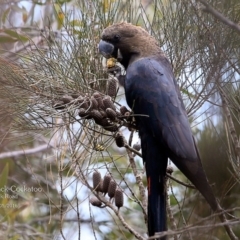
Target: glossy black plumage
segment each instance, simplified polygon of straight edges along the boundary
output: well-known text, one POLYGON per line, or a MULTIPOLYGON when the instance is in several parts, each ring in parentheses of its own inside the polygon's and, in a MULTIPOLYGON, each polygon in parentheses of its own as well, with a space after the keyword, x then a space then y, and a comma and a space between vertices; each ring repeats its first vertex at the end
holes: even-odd
POLYGON ((151 57, 143 58, 132 63, 127 70, 125 82, 125 87, 127 102, 136 115, 143 115, 147 116, 136 117, 136 120, 142 144, 143 159, 145 162, 149 188, 149 204, 148 209, 149 215, 149 236, 154 235, 154 232, 159 232, 167 229, 164 223, 166 218, 164 181, 166 173, 167 159, 170 158, 174 163, 197 188, 204 196, 214 211, 218 209, 218 204, 207 181, 195 144, 191 131, 185 109, 184 109, 174 77, 169 68, 169 63, 165 60, 161 60, 161 58, 151 57), (159 214, 163 217, 159 219, 156 214, 159 214), (153 213, 153 221, 151 215, 153 213))
POLYGON ((125 91, 127 102, 137 116, 135 117, 141 140, 143 159, 146 167, 146 171, 148 182, 148 228, 149 236, 153 236, 156 232, 160 232, 167 229, 166 218, 166 201, 165 182, 167 161, 169 157, 174 163, 183 173, 197 188, 205 198, 214 211, 220 210, 220 208, 205 175, 195 143, 192 134, 186 112, 181 97, 180 92, 175 80, 170 63, 157 45, 157 42, 143 29, 127 23, 123 23, 113 25, 105 29, 102 35, 102 40, 100 46, 100 52, 104 52, 104 56, 111 56, 117 58, 120 50, 121 56, 120 61, 126 69, 125 84, 125 91))

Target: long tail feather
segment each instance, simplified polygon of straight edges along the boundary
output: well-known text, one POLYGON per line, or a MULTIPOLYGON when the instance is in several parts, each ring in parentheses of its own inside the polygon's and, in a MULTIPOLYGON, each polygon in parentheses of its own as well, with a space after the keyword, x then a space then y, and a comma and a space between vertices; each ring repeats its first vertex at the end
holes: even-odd
MULTIPOLYGON (((143 159, 145 163, 148 185, 148 228, 149 236, 153 236, 157 232, 167 231, 166 214, 166 188, 165 184, 166 180, 166 176, 167 156, 163 154, 164 152, 159 147, 156 143, 153 137, 148 135, 149 136, 143 135, 145 136, 141 136, 143 155, 143 159)), ((161 240, 167 239, 166 237, 162 237, 161 240)))

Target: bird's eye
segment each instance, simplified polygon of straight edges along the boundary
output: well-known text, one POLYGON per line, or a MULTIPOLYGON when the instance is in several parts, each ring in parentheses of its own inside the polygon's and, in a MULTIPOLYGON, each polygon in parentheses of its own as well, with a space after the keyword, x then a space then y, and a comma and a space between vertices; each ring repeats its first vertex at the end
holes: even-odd
POLYGON ((119 41, 120 39, 120 35, 116 34, 115 36, 114 34, 114 39, 115 41, 119 41))

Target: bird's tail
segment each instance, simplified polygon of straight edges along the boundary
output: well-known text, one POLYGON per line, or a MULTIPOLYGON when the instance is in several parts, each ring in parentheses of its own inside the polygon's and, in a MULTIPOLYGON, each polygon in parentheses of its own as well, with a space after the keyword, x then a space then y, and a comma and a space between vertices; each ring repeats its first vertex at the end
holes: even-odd
MULTIPOLYGON (((167 230, 166 215, 166 176, 167 156, 163 155, 164 151, 161 151, 155 142, 152 136, 148 136, 147 140, 143 137, 141 138, 142 144, 143 159, 145 163, 147 177, 148 187, 148 228, 149 236, 153 236, 155 233, 165 231, 167 230)), ((166 239, 166 236, 161 238, 156 238, 162 240, 166 239)))
POLYGON ((198 150, 194 141, 196 151, 197 155, 197 158, 193 160, 185 160, 179 159, 176 157, 173 159, 175 164, 184 174, 195 186, 208 202, 214 212, 221 210, 220 206, 210 186, 203 168, 198 150))

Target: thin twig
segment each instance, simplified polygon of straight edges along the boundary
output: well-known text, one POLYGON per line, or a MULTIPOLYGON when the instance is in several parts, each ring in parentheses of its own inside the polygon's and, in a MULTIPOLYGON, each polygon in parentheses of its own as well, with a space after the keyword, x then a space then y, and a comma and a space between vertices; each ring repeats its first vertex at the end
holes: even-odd
MULTIPOLYGON (((166 176, 180 184, 184 186, 192 189, 196 189, 197 188, 193 185, 185 183, 179 180, 167 173, 166 172, 166 176)), ((125 143, 125 148, 134 153, 140 157, 142 158, 142 154, 133 148, 126 144, 125 143)))
MULTIPOLYGON (((159 238, 164 236, 168 236, 177 235, 183 233, 187 231, 192 231, 200 229, 213 228, 229 225, 235 226, 233 225, 239 225, 239 221, 233 221, 231 222, 227 222, 214 224, 201 226, 189 226, 176 231, 171 231, 173 230, 166 231, 159 233, 157 233, 153 236, 148 238, 147 240, 149 240, 159 238)), ((238 240, 237 236, 235 239, 238 240)))
MULTIPOLYGON (((167 196, 166 203, 166 207, 168 214, 170 222, 171 223, 174 230, 177 230, 177 225, 174 218, 171 208, 170 203, 169 191, 170 181, 169 183, 168 178, 166 178, 166 182, 167 190, 166 189, 167 196)), ((174 236, 174 240, 177 240, 177 236, 175 234, 174 236)))
POLYGON ((196 187, 194 185, 185 183, 181 181, 167 173, 166 172, 166 176, 178 183, 184 186, 192 189, 196 189, 196 187))
POLYGON ((21 157, 22 156, 34 154, 44 151, 45 151, 51 148, 52 147, 48 144, 45 144, 37 147, 24 150, 25 149, 16 151, 9 152, 11 151, 8 152, 0 153, 0 159, 11 158, 21 157))
POLYGON ((141 240, 147 240, 143 237, 128 224, 124 219, 122 215, 121 215, 119 210, 109 201, 103 196, 99 194, 98 195, 90 185, 87 180, 86 177, 83 172, 80 171, 78 175, 78 177, 79 177, 83 180, 82 183, 87 186, 87 187, 103 204, 111 209, 113 209, 112 210, 118 218, 124 227, 138 239, 141 240), (82 175, 79 175, 80 174, 82 175))
POLYGON ((225 93, 221 87, 219 85, 221 100, 222 98, 222 103, 225 116, 227 120, 227 124, 229 129, 230 135, 231 135, 235 150, 237 154, 237 165, 239 168, 240 152, 240 145, 239 143, 237 134, 234 125, 230 111, 228 106, 227 99, 225 95, 225 93))
POLYGON ((60 193, 60 233, 63 239, 66 240, 65 236, 64 235, 63 228, 64 212, 64 208, 63 201, 64 197, 63 192, 64 194, 63 182, 63 178, 62 171, 63 173, 62 164, 62 160, 60 159, 59 167, 59 171, 60 185, 60 190, 61 188, 60 193))
MULTIPOLYGON (((145 218, 145 222, 147 222, 147 198, 145 192, 145 188, 142 181, 142 177, 140 173, 138 172, 136 164, 134 160, 133 154, 131 150, 128 148, 131 146, 127 145, 128 146, 127 148, 125 144, 125 146, 126 150, 133 173, 136 179, 136 181, 139 187, 139 190, 142 201, 144 217, 145 218)), ((131 140, 131 137, 130 138, 131 140)))
POLYGON ((208 4, 205 0, 197 0, 202 3, 205 7, 203 10, 210 13, 211 14, 220 21, 234 30, 236 30, 240 35, 240 26, 237 24, 233 22, 226 17, 221 13, 219 12, 208 4))

